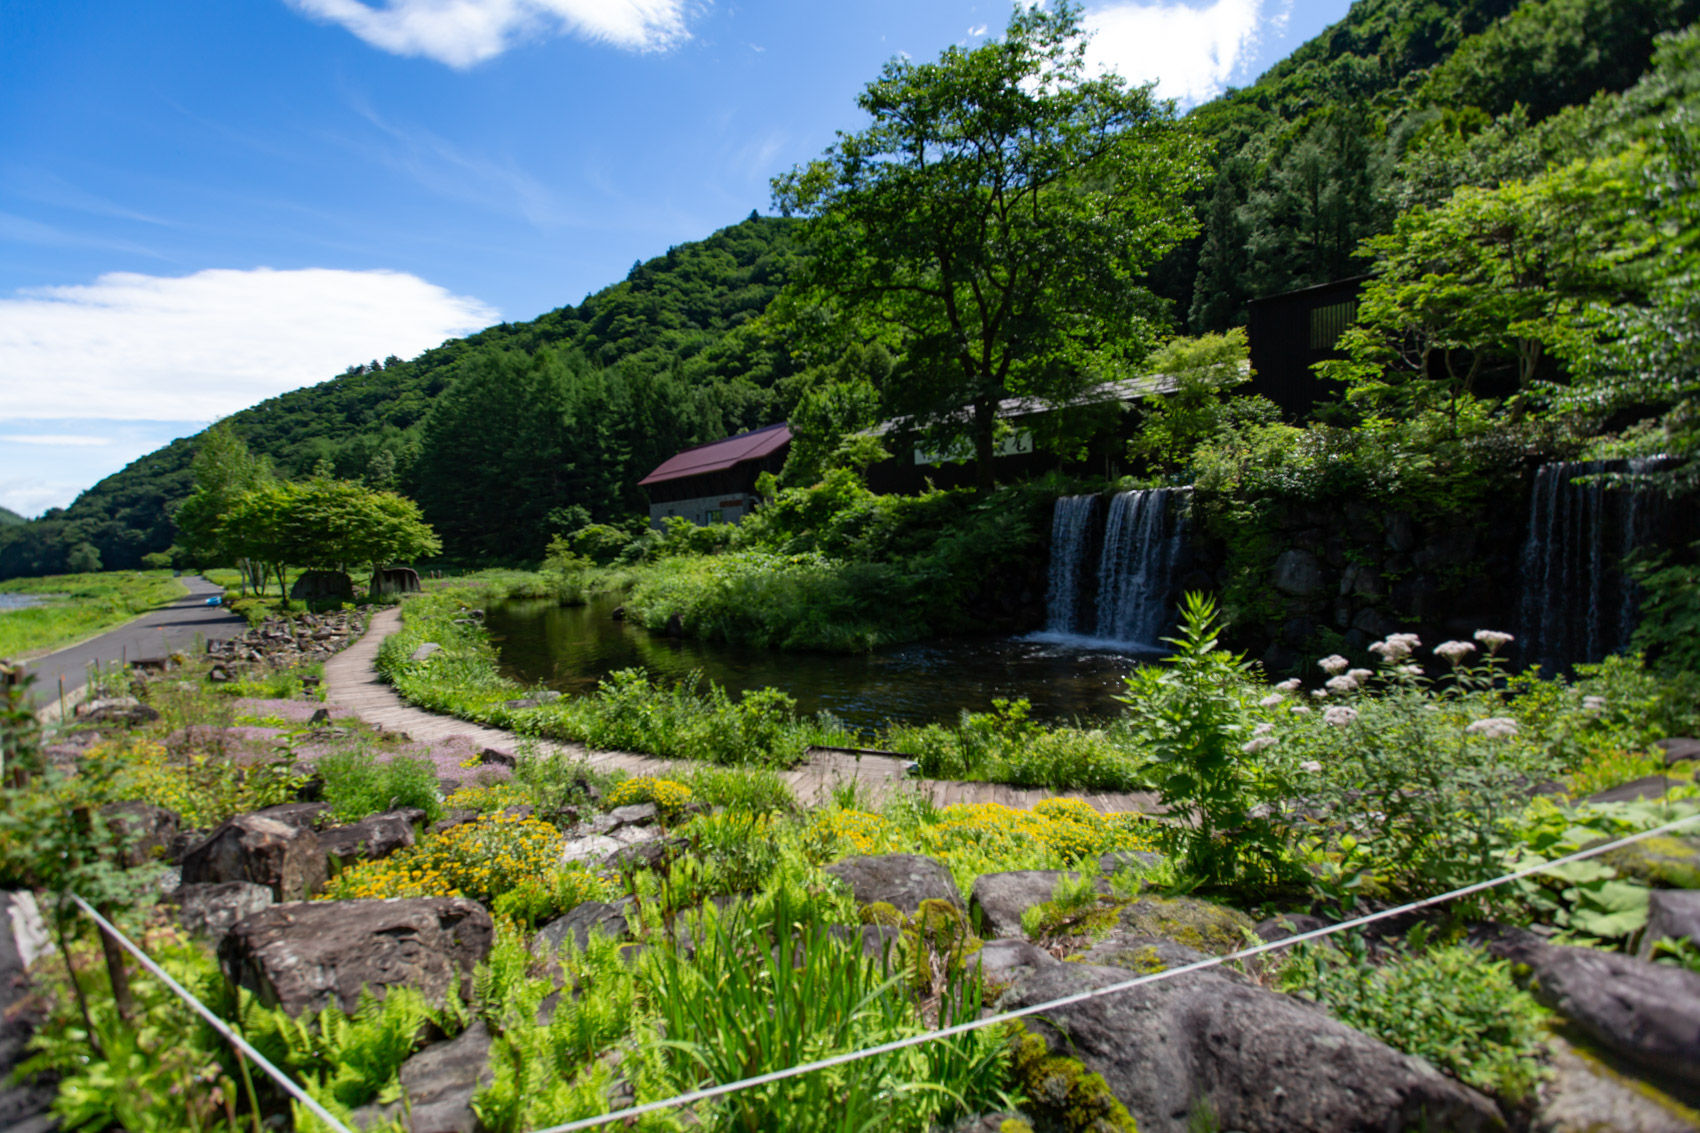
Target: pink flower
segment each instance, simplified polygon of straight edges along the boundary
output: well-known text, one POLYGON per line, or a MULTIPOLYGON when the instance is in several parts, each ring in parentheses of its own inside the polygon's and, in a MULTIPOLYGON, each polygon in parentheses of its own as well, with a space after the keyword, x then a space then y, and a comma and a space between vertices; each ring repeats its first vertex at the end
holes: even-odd
POLYGON ((1309 773, 1319 773, 1322 769, 1322 765, 1319 761, 1312 760, 1301 762, 1298 766, 1299 770, 1309 773))
POLYGON ((1262 736, 1270 734, 1275 726, 1271 723, 1265 722, 1255 726, 1252 734, 1255 736, 1262 736))
POLYGON ((1272 694, 1263 698, 1258 702, 1261 707, 1266 708, 1272 708, 1282 704, 1285 698, 1279 694, 1272 694))
POLYGON ((1299 714, 1297 715, 1307 714, 1311 711, 1310 707, 1303 705, 1293 706, 1289 711, 1293 714, 1299 714))
POLYGON ((1519 730, 1518 724, 1514 719, 1505 717, 1488 717, 1476 721, 1466 726, 1465 732, 1469 734, 1481 735, 1491 739, 1506 738, 1517 735, 1519 730))
POLYGON ((1242 752, 1249 755, 1258 753, 1273 745, 1277 741, 1268 735, 1251 739, 1241 747, 1242 752))
POLYGON ((1477 647, 1469 642, 1453 640, 1445 642, 1433 649, 1434 653, 1456 666, 1470 653, 1474 652, 1477 647))
POLYGON ((1322 658, 1318 663, 1319 667, 1331 675, 1337 675, 1344 672, 1349 666, 1349 661, 1344 657, 1337 654, 1322 658))
POLYGON ((1303 683, 1297 678, 1290 678, 1279 683, 1274 686, 1277 690, 1288 692, 1293 692, 1299 690, 1303 683))
POLYGON ((1324 713, 1324 723, 1337 727, 1344 727, 1355 721, 1358 717, 1357 710, 1344 706, 1334 706, 1327 709, 1324 713))
POLYGON ((1326 683, 1326 687, 1333 692, 1342 695, 1359 690, 1359 683, 1349 675, 1341 675, 1330 678, 1326 683))
POLYGON ((1486 645, 1491 653, 1497 652, 1500 647, 1515 640, 1512 634, 1497 631, 1481 629, 1475 632, 1474 636, 1475 640, 1486 645))
POLYGON ((1346 675, 1352 679, 1360 686, 1366 684, 1374 675, 1372 670, 1366 669, 1359 668, 1349 670, 1346 675))

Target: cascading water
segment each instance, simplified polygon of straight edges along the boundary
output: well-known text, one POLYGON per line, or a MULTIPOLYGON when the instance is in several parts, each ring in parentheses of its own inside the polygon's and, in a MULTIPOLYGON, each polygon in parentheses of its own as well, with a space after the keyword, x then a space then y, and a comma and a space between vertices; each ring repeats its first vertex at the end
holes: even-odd
POLYGON ((1610 486, 1598 479, 1575 481, 1604 473, 1650 471, 1652 460, 1550 463, 1538 468, 1531 501, 1529 525, 1522 557, 1518 642, 1523 659, 1552 675, 1577 663, 1594 662, 1627 646, 1635 625, 1635 588, 1622 567, 1632 552, 1651 541, 1662 511, 1652 493, 1610 486))
POLYGON ((1059 498, 1054 508, 1051 553, 1048 575, 1047 604, 1047 631, 1055 633, 1072 634, 1078 625, 1085 584, 1081 576, 1094 532, 1094 523, 1098 510, 1098 497, 1093 494, 1059 498))
POLYGON ((1047 607, 1047 634, 1086 637, 1130 645, 1155 646, 1172 622, 1171 594, 1186 553, 1186 520, 1178 496, 1187 489, 1154 489, 1120 493, 1113 497, 1104 522, 1095 573, 1087 571, 1098 536, 1098 496, 1077 496, 1058 499, 1054 513, 1047 607))

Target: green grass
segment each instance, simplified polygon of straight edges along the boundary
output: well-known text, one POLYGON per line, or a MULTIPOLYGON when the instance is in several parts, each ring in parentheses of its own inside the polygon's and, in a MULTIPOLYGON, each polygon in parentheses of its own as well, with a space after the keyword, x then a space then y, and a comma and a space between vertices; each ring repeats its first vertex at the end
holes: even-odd
POLYGON ((43 605, 0 612, 0 657, 16 658, 47 652, 108 630, 187 593, 186 588, 166 570, 138 572, 122 571, 15 579, 0 583, 0 593, 47 596, 43 605))

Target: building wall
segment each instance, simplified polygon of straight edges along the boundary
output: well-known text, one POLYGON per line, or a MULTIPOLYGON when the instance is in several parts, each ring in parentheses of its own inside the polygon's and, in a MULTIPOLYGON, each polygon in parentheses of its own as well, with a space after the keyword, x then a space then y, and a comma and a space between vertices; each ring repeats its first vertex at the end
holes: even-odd
POLYGON ((706 526, 713 523, 737 523, 754 509, 759 499, 753 492, 752 493, 720 494, 655 503, 650 506, 651 527, 661 529, 666 518, 670 516, 682 517, 699 526, 706 526))

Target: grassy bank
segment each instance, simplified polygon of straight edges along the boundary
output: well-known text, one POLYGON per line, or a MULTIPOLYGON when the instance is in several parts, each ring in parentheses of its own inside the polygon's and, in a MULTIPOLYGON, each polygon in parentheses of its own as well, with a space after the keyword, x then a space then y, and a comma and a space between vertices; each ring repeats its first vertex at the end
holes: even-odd
POLYGON ((186 587, 167 570, 142 572, 122 571, 23 578, 0 582, 0 594, 42 596, 43 603, 26 608, 0 611, 0 657, 17 658, 49 651, 105 631, 187 593, 186 587))

